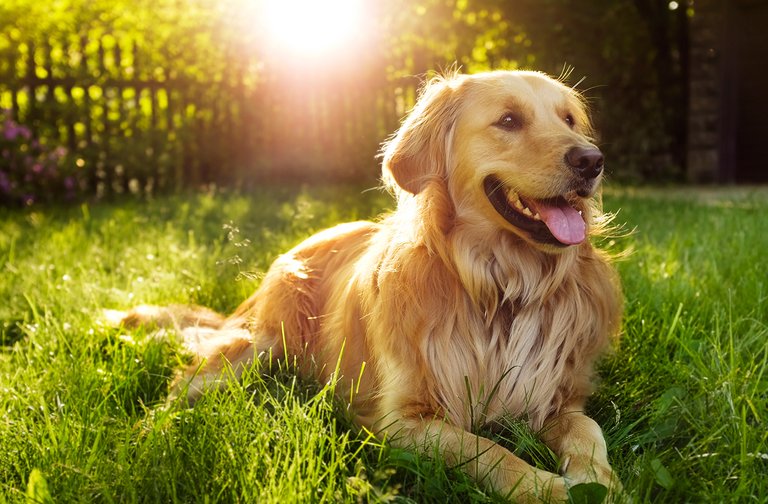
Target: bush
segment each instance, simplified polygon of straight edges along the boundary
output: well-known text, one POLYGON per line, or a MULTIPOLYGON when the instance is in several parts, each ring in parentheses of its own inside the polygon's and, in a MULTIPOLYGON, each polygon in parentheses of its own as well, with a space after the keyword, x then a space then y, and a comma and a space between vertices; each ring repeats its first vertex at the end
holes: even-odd
POLYGON ((34 137, 30 128, 15 121, 11 110, 0 110, 0 205, 31 205, 37 202, 59 200, 73 200, 80 194, 82 185, 75 170, 69 167, 77 165, 71 162, 66 148, 59 146, 47 146, 34 137))

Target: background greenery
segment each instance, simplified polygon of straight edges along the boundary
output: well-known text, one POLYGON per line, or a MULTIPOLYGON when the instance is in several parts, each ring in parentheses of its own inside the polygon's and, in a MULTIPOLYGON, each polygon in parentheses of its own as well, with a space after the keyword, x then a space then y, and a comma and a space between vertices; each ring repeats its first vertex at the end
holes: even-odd
POLYGON ((584 91, 592 104, 611 176, 623 181, 682 181, 685 166, 688 48, 688 24, 695 12, 691 3, 654 0, 362 0, 367 10, 361 39, 324 58, 303 58, 277 50, 265 34, 270 20, 259 13, 266 0, 58 0, 50 2, 6 0, 0 4, 0 107, 7 110, 0 119, 0 204, 28 204, 42 200, 102 196, 125 192, 146 193, 210 184, 250 187, 273 179, 372 180, 377 176, 376 148, 394 129, 413 101, 423 74, 455 65, 469 72, 500 68, 535 68, 554 75, 584 91), (58 148, 66 148, 53 170, 35 168, 40 158, 58 148), (19 126, 29 128, 32 137, 9 133, 19 126))
MULTIPOLYGON (((275 256, 314 231, 340 221, 372 217, 392 203, 383 193, 352 187, 314 187, 310 190, 269 188, 252 194, 204 193, 139 202, 0 211, 0 502, 22 502, 30 494, 39 502, 357 502, 493 502, 501 499, 483 492, 459 471, 381 444, 351 425, 343 406, 333 401, 333 386, 299 381, 283 363, 274 363, 268 376, 253 370, 226 391, 207 395, 192 409, 163 407, 169 377, 185 358, 174 341, 103 327, 99 322, 102 308, 125 308, 138 303, 198 302, 228 312, 253 290, 275 256)), ((612 250, 634 249, 632 254, 618 264, 625 290, 626 314, 620 346, 601 363, 602 386, 587 407, 606 432, 611 460, 635 502, 761 502, 768 493, 768 428, 768 380, 766 259, 763 252, 768 246, 768 195, 765 190, 694 191, 609 189, 605 202, 627 231, 601 244, 612 250)), ((557 461, 522 424, 510 423, 500 432, 488 433, 533 463, 553 471, 557 461)))

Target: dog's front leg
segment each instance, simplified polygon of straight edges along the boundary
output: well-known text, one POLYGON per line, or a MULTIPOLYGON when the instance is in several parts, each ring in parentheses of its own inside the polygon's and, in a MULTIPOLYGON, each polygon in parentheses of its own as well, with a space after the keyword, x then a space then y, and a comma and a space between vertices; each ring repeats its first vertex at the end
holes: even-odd
POLYGON ((570 486, 586 482, 597 482, 607 487, 612 495, 618 495, 623 491, 620 481, 611 468, 607 456, 607 448, 602 431, 596 422, 584 414, 580 405, 573 405, 549 418, 541 432, 542 440, 559 456, 561 463, 561 472, 570 486))
POLYGON ((508 450, 489 439, 471 433, 451 425, 442 420, 403 420, 387 430, 394 433, 393 443, 404 447, 417 449, 427 456, 440 456, 450 465, 458 467, 486 488, 521 503, 557 502, 567 500, 567 490, 564 478, 552 473, 535 468, 516 456, 508 450))

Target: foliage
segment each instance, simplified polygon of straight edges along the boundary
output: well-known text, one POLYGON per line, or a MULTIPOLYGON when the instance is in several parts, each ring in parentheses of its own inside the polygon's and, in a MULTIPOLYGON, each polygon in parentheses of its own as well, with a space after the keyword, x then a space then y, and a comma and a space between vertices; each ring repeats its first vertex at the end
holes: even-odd
POLYGON ((78 194, 80 187, 77 173, 64 171, 67 150, 60 146, 52 149, 45 146, 32 136, 31 129, 14 121, 11 110, 0 110, 0 172, 0 205, 32 205, 33 203, 52 199, 59 196, 72 201, 78 194))
POLYGON ((80 159, 83 189, 92 195, 131 192, 145 193, 208 184, 249 186, 265 180, 296 177, 372 180, 376 173, 375 153, 380 142, 392 133, 414 100, 421 75, 458 66, 468 73, 499 68, 536 68, 558 76, 585 92, 593 108, 611 176, 623 180, 682 180, 685 165, 687 82, 687 29, 693 10, 682 4, 675 12, 657 0, 474 0, 366 1, 365 39, 328 58, 299 57, 276 49, 265 34, 270 21, 263 16, 265 0, 56 1, 9 0, 0 4, 0 107, 9 108, 44 144, 65 146, 70 154, 67 171, 80 159))
MULTIPOLYGON (((172 339, 158 339, 142 331, 123 332, 99 325, 101 310, 143 303, 198 303, 229 311, 254 289, 274 257, 313 232, 337 222, 372 217, 390 203, 380 192, 314 187, 311 192, 269 186, 250 195, 197 193, 145 202, 0 210, 0 395, 0 502, 20 502, 29 497, 58 502, 78 501, 169 502, 183 501, 336 502, 500 502, 456 469, 376 440, 351 425, 344 407, 333 400, 333 385, 299 381, 284 363, 274 362, 270 375, 253 370, 226 391, 205 396, 193 409, 163 404, 171 374, 187 358, 172 339)), ((768 445, 765 424, 768 407, 767 299, 764 250, 768 247, 768 193, 760 191, 608 190, 604 202, 633 233, 604 240, 610 250, 635 249, 619 266, 627 299, 621 346, 601 366, 602 383, 587 407, 606 433, 610 458, 634 502, 750 502, 768 495, 765 473, 768 445)), ((487 433, 535 465, 552 471, 558 463, 523 423, 510 421, 487 433)), ((592 499, 599 489, 580 488, 574 498, 592 499)))
POLYGON ((688 91, 688 22, 694 11, 683 0, 675 11, 668 8, 668 2, 653 0, 586 1, 570 0, 520 0, 514 3, 498 2, 510 6, 506 15, 516 15, 525 26, 532 41, 531 49, 536 55, 536 65, 549 72, 556 72, 566 64, 573 68, 572 81, 580 83, 578 87, 585 90, 596 113, 596 126, 607 154, 609 172, 616 178, 626 181, 684 181, 687 142, 686 133, 688 91))
POLYGON ((685 169, 686 143, 688 22, 694 11, 683 2, 675 11, 657 0, 423 0, 419 2, 388 0, 382 8, 386 21, 382 42, 390 76, 405 76, 426 71, 449 68, 455 63, 467 72, 522 68, 537 69, 562 78, 584 92, 592 106, 602 147, 606 151, 611 175, 623 181, 682 181, 685 169))

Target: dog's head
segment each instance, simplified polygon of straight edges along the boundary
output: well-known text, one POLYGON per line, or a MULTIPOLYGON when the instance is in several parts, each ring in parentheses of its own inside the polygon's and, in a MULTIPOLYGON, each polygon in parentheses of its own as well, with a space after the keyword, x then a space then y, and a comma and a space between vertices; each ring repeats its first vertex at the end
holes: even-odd
POLYGON ((418 195, 430 184, 442 184, 451 196, 456 216, 472 215, 518 235, 540 249, 552 252, 583 242, 588 233, 590 209, 589 201, 598 188, 603 170, 603 155, 591 140, 589 119, 583 101, 578 93, 559 82, 540 73, 523 71, 500 71, 434 79, 425 86, 416 105, 394 137, 383 148, 383 170, 385 179, 411 194, 418 195))

